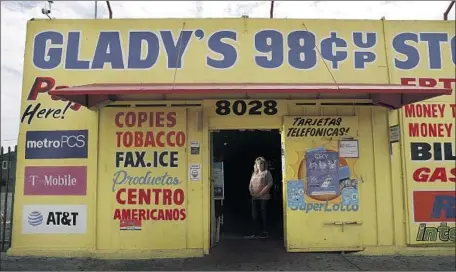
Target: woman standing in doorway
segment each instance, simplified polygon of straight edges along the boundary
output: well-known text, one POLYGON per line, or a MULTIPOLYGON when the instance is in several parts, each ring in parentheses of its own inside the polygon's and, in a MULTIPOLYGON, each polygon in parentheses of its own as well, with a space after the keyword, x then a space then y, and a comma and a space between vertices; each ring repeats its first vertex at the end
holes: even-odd
POLYGON ((254 171, 251 177, 249 188, 250 193, 252 198, 252 218, 254 222, 255 226, 253 237, 258 236, 262 238, 268 238, 267 225, 267 209, 268 203, 271 198, 270 190, 273 184, 273 179, 271 174, 268 169, 267 161, 262 157, 260 157, 255 160, 254 167, 254 171))

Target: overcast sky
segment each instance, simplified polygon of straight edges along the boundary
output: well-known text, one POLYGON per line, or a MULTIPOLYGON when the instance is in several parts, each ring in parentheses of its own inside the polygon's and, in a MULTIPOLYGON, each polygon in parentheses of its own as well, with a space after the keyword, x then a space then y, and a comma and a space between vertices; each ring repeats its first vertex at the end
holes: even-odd
MULTIPOLYGON (((2 146, 14 145, 18 136, 24 48, 25 41, 26 21, 32 18, 46 18, 40 11, 47 5, 47 1, 1 1, 1 142, 2 146)), ((427 20, 440 19, 451 1, 362 1, 358 2, 302 1, 275 1, 275 18, 318 18, 351 19, 379 19, 384 15, 386 19, 397 20, 404 19, 427 20)), ((238 17, 245 15, 255 18, 269 16, 270 1, 189 1, 176 2, 154 1, 111 1, 114 18, 164 18, 195 17, 199 18, 216 17, 238 17)), ((52 6, 52 15, 56 18, 94 18, 94 1, 56 1, 52 6)), ((108 18, 108 13, 105 1, 98 1, 98 18, 108 18)), ((454 7, 449 18, 455 20, 454 7)))

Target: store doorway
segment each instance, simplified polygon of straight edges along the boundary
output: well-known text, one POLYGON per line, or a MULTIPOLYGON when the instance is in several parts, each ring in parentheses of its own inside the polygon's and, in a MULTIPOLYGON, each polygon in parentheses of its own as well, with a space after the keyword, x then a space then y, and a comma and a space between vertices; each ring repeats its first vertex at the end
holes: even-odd
POLYGON ((218 181, 214 181, 214 202, 217 240, 230 239, 245 239, 254 230, 254 224, 251 217, 251 199, 249 191, 249 184, 254 164, 256 158, 262 156, 268 161, 270 171, 273 177, 274 184, 271 190, 271 199, 268 206, 268 231, 270 236, 266 239, 274 240, 283 239, 283 218, 282 185, 281 138, 279 130, 221 130, 212 132, 212 174, 218 181), (219 170, 219 176, 214 175, 214 169, 219 170), (220 188, 221 175, 223 179, 223 188, 220 188))

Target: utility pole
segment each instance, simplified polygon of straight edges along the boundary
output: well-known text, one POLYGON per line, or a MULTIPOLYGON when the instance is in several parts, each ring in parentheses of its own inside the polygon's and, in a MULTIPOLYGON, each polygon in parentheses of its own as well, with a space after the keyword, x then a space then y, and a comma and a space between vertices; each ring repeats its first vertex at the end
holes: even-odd
POLYGON ((95 2, 94 11, 94 18, 97 19, 97 11, 98 9, 97 8, 98 4, 97 6, 98 2, 99 1, 93 1, 95 2))

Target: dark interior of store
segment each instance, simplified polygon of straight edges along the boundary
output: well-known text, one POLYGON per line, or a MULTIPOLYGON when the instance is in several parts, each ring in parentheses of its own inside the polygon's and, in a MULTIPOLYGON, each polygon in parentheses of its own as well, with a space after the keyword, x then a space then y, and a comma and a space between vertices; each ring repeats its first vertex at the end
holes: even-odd
POLYGON ((283 226, 282 191, 281 140, 279 130, 223 130, 213 133, 213 155, 214 161, 218 162, 223 161, 224 173, 224 185, 225 195, 222 207, 219 200, 216 206, 216 214, 223 213, 223 222, 220 233, 220 238, 239 238, 251 234, 253 230, 253 222, 251 218, 251 199, 249 191, 249 184, 253 169, 255 159, 260 156, 264 157, 268 162, 270 171, 273 177, 274 184, 271 190, 271 194, 272 198, 269 202, 268 211, 268 225, 269 239, 283 239, 283 226))

